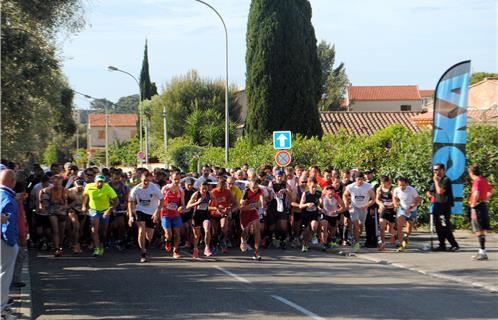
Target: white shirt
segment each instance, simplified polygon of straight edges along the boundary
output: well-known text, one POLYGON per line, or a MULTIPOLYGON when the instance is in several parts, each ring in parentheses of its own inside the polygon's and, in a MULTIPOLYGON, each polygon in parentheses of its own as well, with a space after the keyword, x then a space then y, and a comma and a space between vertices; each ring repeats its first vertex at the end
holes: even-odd
POLYGON ((132 189, 130 193, 130 197, 131 201, 136 201, 136 206, 135 211, 140 211, 147 214, 152 215, 157 210, 158 206, 158 201, 162 201, 163 197, 162 193, 157 185, 153 183, 149 183, 148 188, 143 188, 142 182, 132 189))
MULTIPOLYGON (((43 190, 43 186, 41 182, 38 182, 33 188, 30 194, 30 199, 32 207, 33 208, 38 208, 39 202, 39 193, 42 188, 43 190)), ((53 184, 49 183, 48 185, 49 187, 53 187, 53 184)))
POLYGON ((365 182, 360 186, 357 186, 355 182, 347 186, 346 189, 351 195, 351 203, 353 207, 360 208, 364 206, 370 201, 370 197, 369 190, 371 190, 372 189, 370 184, 365 182))
POLYGON ((406 186, 405 190, 403 190, 399 187, 396 187, 393 192, 394 197, 398 198, 400 202, 400 206, 406 211, 408 210, 411 205, 415 202, 415 200, 419 195, 415 188, 411 186, 406 186))

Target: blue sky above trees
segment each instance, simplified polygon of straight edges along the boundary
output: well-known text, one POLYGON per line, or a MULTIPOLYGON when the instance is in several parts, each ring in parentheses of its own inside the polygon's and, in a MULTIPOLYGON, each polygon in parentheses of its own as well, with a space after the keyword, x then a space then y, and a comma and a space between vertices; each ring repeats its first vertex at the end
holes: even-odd
MULTIPOLYGON (((422 89, 433 89, 440 75, 453 63, 466 59, 472 59, 474 71, 497 72, 497 7, 495 0, 413 0, 409 1, 389 0, 310 0, 313 10, 313 22, 318 41, 323 39, 336 45, 336 62, 345 62, 349 79, 356 85, 418 84, 422 89)), ((137 93, 138 88, 132 79, 122 74, 107 72, 107 65, 114 65, 139 76, 142 60, 144 41, 147 36, 149 47, 150 79, 158 84, 159 90, 175 75, 183 74, 194 68, 204 77, 224 78, 224 38, 222 26, 215 14, 206 7, 192 0, 94 0, 86 4, 88 24, 82 32, 68 39, 60 37, 65 74, 74 89, 90 95, 116 101, 119 97, 137 93)), ((206 0, 221 12, 227 24, 229 35, 230 82, 242 88, 245 86, 245 39, 250 0, 206 0)), ((76 106, 87 107, 89 103, 84 98, 75 97, 76 106)))

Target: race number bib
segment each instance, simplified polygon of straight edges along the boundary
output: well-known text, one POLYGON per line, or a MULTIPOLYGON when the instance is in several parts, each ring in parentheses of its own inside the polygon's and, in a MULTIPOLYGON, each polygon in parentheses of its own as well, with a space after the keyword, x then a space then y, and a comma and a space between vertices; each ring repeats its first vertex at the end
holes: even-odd
POLYGON ((166 209, 171 210, 177 210, 178 206, 176 203, 168 203, 166 207, 166 209))
POLYGON ((208 208, 208 203, 202 202, 204 203, 199 204, 197 208, 197 210, 199 210, 206 211, 208 208))

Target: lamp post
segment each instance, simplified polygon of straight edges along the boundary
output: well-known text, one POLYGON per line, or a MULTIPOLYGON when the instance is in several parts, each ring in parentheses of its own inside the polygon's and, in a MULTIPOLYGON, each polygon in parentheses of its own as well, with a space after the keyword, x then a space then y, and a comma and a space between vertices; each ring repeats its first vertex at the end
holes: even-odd
MULTIPOLYGON (((139 118, 139 130, 140 148, 141 153, 143 150, 143 142, 142 125, 143 127, 142 120, 142 106, 141 108, 142 100, 140 84, 137 78, 130 73, 120 69, 114 66, 108 66, 108 70, 111 71, 115 71, 123 73, 128 75, 134 79, 138 86, 139 90, 139 104, 138 108, 139 118)), ((145 153, 146 159, 146 164, 148 164, 148 148, 146 148, 146 155, 145 153)))
MULTIPOLYGON (((105 105, 105 165, 108 169, 109 167, 109 163, 108 158, 109 160, 108 151, 108 108, 106 103, 105 105)), ((72 90, 73 92, 83 96, 84 97, 88 99, 96 100, 97 99, 91 96, 74 90, 72 90)))
POLYGON ((228 34, 225 22, 219 12, 212 6, 206 2, 201 0, 194 0, 205 5, 215 12, 220 19, 223 25, 225 33, 225 91, 225 163, 227 164, 229 160, 229 121, 228 98, 228 34))
POLYGON ((168 146, 168 129, 167 125, 168 119, 168 115, 167 111, 166 106, 163 106, 163 118, 164 124, 163 122, 164 132, 164 144, 165 152, 167 152, 168 146))

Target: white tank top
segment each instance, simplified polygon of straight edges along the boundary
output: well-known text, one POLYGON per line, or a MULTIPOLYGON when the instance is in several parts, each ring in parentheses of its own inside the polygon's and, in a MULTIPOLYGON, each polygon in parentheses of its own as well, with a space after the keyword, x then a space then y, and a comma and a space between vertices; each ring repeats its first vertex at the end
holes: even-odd
POLYGON ((325 215, 333 217, 335 217, 339 214, 337 214, 338 207, 338 203, 335 197, 330 198, 326 196, 323 199, 323 207, 325 215))

